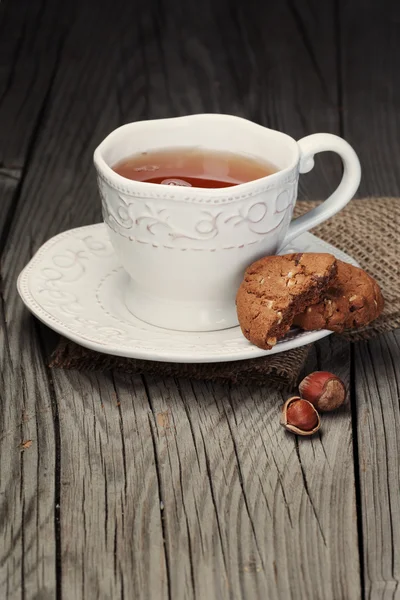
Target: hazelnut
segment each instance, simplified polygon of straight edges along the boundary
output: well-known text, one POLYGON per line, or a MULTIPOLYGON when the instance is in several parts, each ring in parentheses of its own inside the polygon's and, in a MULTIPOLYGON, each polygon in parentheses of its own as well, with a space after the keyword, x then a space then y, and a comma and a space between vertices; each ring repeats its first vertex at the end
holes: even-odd
POLYGON ((317 410, 324 411, 330 411, 339 407, 344 403, 346 396, 346 389, 344 383, 336 376, 331 373, 323 371, 317 371, 307 376, 299 385, 299 391, 301 396, 313 404, 317 410))
POLYGON ((304 436, 311 435, 318 431, 321 425, 319 415, 315 407, 311 403, 297 396, 286 401, 282 409, 281 420, 281 425, 293 433, 304 436))

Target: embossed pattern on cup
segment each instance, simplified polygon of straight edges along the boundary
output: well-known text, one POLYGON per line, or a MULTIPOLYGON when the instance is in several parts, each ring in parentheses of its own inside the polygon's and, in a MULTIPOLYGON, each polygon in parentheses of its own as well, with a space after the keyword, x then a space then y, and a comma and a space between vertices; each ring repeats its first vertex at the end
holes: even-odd
POLYGON ((293 169, 286 181, 282 183, 278 191, 272 186, 265 185, 262 189, 246 194, 223 195, 219 198, 204 199, 200 196, 178 199, 172 194, 161 193, 148 197, 133 195, 127 191, 121 191, 99 175, 98 184, 102 201, 103 216, 106 223, 115 233, 134 242, 172 249, 209 250, 227 249, 260 242, 267 235, 279 230, 285 220, 290 220, 297 193, 297 171, 293 169))

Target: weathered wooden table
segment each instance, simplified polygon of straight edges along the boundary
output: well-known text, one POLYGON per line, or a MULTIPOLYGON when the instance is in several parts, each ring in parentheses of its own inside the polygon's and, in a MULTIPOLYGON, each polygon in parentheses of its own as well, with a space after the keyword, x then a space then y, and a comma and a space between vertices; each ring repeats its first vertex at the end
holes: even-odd
MULTIPOLYGON (((255 0, 90 1, 5 0, 0 7, 1 371, 0 496, 0 598, 46 600, 51 598, 152 599, 313 599, 400 598, 399 392, 400 380, 400 336, 398 332, 353 347, 333 336, 316 346, 308 367, 333 370, 350 385, 350 405, 339 414, 325 419, 324 435, 304 440, 284 434, 277 419, 283 396, 266 388, 228 387, 186 381, 48 370, 48 332, 24 309, 15 289, 17 275, 38 247, 55 233, 102 219, 91 158, 94 147, 110 130, 127 121, 205 111, 234 113, 296 136, 326 130, 344 136, 358 151, 364 169, 359 196, 400 194, 400 12, 398 3, 388 7, 372 1, 318 0, 262 3, 255 0)), ((341 165, 326 154, 312 174, 302 177, 301 197, 324 198, 338 183, 341 165)))

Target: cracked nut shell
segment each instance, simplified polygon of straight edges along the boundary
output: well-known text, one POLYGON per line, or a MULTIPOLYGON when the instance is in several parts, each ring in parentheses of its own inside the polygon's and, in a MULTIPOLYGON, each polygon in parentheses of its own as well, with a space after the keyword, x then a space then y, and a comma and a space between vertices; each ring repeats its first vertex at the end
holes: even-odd
POLYGON ((315 433, 320 429, 321 423, 318 412, 312 403, 298 396, 294 396, 286 401, 282 408, 281 419, 281 425, 289 431, 298 435, 307 436, 313 435, 315 433))

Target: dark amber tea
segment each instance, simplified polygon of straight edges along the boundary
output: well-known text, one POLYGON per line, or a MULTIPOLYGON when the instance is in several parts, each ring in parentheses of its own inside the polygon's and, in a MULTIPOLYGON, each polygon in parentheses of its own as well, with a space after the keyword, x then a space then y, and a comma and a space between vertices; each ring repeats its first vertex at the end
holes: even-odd
POLYGON ((242 155, 226 152, 195 148, 167 148, 136 154, 124 159, 113 166, 115 172, 124 177, 133 180, 158 184, 204 188, 225 188, 258 179, 275 173, 278 169, 269 162, 242 155))

